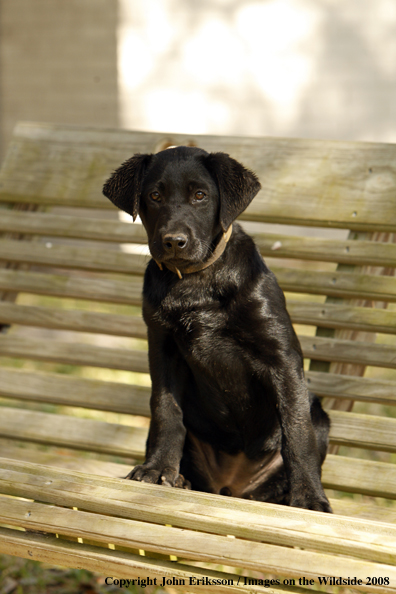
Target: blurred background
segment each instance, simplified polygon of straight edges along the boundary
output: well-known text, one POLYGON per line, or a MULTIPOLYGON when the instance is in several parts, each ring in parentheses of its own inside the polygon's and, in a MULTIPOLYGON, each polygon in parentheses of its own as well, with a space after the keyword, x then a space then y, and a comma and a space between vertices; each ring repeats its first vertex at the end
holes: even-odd
POLYGON ((396 140, 396 1, 389 0, 199 0, 0 0, 0 141, 3 155, 14 126, 18 119, 148 130, 212 134, 265 135, 392 142, 396 140))

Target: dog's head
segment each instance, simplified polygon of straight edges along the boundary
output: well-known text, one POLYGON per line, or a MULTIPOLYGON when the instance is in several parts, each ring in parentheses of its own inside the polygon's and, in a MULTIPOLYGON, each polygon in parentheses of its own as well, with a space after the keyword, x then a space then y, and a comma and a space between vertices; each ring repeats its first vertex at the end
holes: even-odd
POLYGON ((118 168, 104 185, 103 192, 117 207, 132 215, 134 220, 139 215, 147 232, 150 252, 156 261, 168 263, 182 269, 193 263, 203 262, 212 252, 220 236, 246 208, 260 189, 260 183, 255 175, 225 153, 208 153, 202 149, 182 146, 164 150, 156 154, 139 154, 135 155, 118 168))

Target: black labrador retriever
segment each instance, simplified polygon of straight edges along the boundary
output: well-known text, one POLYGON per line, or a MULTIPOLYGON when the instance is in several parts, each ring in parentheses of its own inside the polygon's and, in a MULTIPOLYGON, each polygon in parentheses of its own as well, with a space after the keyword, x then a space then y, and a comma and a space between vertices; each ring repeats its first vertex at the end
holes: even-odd
POLYGON ((145 463, 134 468, 127 478, 136 480, 329 512, 331 508, 321 485, 321 466, 325 458, 328 444, 329 420, 316 397, 308 393, 304 378, 302 351, 285 307, 284 296, 274 276, 266 266, 253 241, 235 221, 261 188, 256 175, 225 153, 208 153, 202 149, 180 146, 154 154, 136 154, 116 170, 104 186, 103 192, 115 205, 135 217, 139 214, 146 230, 152 258, 145 273, 143 295, 143 316, 148 328, 149 361, 152 384, 151 408, 152 414, 145 463))

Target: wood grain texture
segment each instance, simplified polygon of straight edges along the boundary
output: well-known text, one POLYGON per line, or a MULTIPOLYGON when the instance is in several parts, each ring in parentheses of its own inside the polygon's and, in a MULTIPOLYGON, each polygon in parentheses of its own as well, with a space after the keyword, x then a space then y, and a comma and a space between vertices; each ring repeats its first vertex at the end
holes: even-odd
POLYGON ((361 143, 272 138, 253 138, 198 136, 104 130, 27 123, 18 125, 0 177, 1 201, 33 202, 106 208, 113 207, 101 194, 102 184, 112 171, 135 152, 154 152, 165 142, 173 144, 193 143, 209 151, 226 151, 257 173, 262 183, 262 190, 246 212, 243 218, 271 222, 346 228, 396 231, 396 215, 393 201, 396 184, 396 147, 389 144, 361 143))
MULTIPOLYGON (((250 232, 263 256, 274 258, 293 258, 305 260, 346 263, 355 265, 368 264, 376 266, 396 266, 396 245, 371 241, 362 241, 327 239, 315 237, 302 237, 279 234, 250 232)), ((116 220, 106 220, 94 217, 86 218, 37 212, 33 213, 26 212, 4 211, 0 220, 0 231, 29 235, 39 235, 49 237, 73 238, 118 243, 130 243, 147 244, 146 233, 142 225, 137 223, 133 224, 116 220)))
MULTIPOLYGON (((142 319, 138 316, 101 313, 86 311, 59 309, 47 307, 25 306, 0 301, 0 323, 24 325, 82 332, 87 332, 134 337, 143 339, 147 337, 146 327, 142 319)), ((375 309, 337 304, 325 304, 288 300, 287 307, 293 323, 319 326, 329 328, 343 328, 391 334, 396 333, 396 317, 394 312, 381 309, 375 309)))
POLYGON ((370 344, 369 349, 367 343, 351 340, 347 340, 332 338, 301 336, 299 337, 303 352, 304 357, 317 360, 377 366, 387 368, 396 368, 396 347, 391 345, 377 344, 370 344))
POLYGON ((339 445, 345 445, 370 449, 381 451, 396 452, 396 419, 392 418, 345 412, 338 410, 329 411, 331 421, 330 438, 331 443, 339 445))
POLYGON ((146 339, 147 335, 146 326, 140 316, 111 314, 87 311, 59 309, 47 307, 29 306, 0 302, 0 323, 15 324, 59 330, 105 334, 146 339))
MULTIPOLYGON (((374 497, 382 497, 394 499, 396 491, 396 469, 394 464, 328 454, 324 463, 322 479, 326 488, 355 493, 361 493, 374 497)), ((74 472, 89 474, 98 477, 116 478, 127 475, 131 468, 130 464, 109 462, 88 458, 83 458, 77 454, 59 455, 58 451, 49 448, 45 451, 32 450, 31 448, 21 447, 12 442, 1 439, 1 449, 3 457, 23 463, 30 462, 32 466, 32 473, 43 474, 40 464, 46 466, 45 473, 49 472, 49 468, 67 469, 74 472)), ((372 520, 396 523, 396 512, 392 512, 393 508, 380 506, 371 501, 363 501, 342 498, 344 499, 330 499, 335 513, 348 516, 368 518, 372 520)), ((223 504, 229 509, 229 501, 223 504)), ((180 491, 175 491, 179 497, 180 491)), ((233 499, 232 502, 241 501, 233 499)))
MULTIPOLYGON (((351 556, 366 558, 370 555, 370 547, 377 548, 381 541, 384 555, 396 545, 396 527, 389 527, 373 522, 366 523, 358 519, 348 521, 344 518, 339 518, 286 507, 254 502, 233 498, 229 501, 217 496, 138 483, 99 477, 88 476, 68 470, 49 469, 27 463, 11 461, 4 459, 0 469, 0 488, 2 493, 13 495, 17 492, 27 498, 68 507, 75 507, 98 513, 106 513, 127 519, 165 524, 172 521, 172 525, 181 528, 213 533, 281 545, 289 539, 290 545, 313 549, 328 553, 336 553, 340 542, 344 541, 351 556), (309 525, 304 519, 310 519, 309 525)), ((377 560, 384 562, 385 558, 378 555, 377 560)))
POLYGON ((18 233, 26 235, 30 234, 48 237, 58 237, 72 239, 82 239, 107 242, 122 243, 134 243, 147 244, 146 232, 141 224, 132 224, 115 219, 109 220, 94 217, 94 211, 91 218, 47 213, 36 213, 3 211, 0 220, 0 231, 18 233))
POLYGON ((65 298, 72 298, 130 305, 140 305, 142 298, 142 281, 131 278, 126 281, 102 278, 77 276, 34 272, 7 270, 0 269, 0 289, 15 291, 19 293, 27 293, 65 298))
POLYGON ((394 312, 378 308, 372 308, 350 305, 347 303, 327 303, 321 304, 308 301, 298 301, 291 299, 287 299, 287 308, 293 322, 299 324, 315 325, 324 328, 357 330, 367 332, 376 332, 388 334, 396 334, 396 316, 394 312))
MULTIPOLYGON (((111 280, 104 278, 86 278, 70 275, 50 274, 0 269, 0 289, 37 294, 42 294, 63 297, 69 297, 135 305, 141 304, 142 281, 131 277, 126 280, 111 280)), ((374 284, 372 275, 358 275, 343 273, 333 273, 296 270, 291 268, 273 268, 279 283, 284 291, 313 294, 330 295, 344 298, 357 297, 380 301, 396 302, 396 278, 382 277, 376 277, 374 284)))
MULTIPOLYGON (((75 365, 99 367, 149 373, 147 352, 124 348, 115 348, 72 342, 62 342, 58 340, 50 340, 42 341, 19 337, 11 335, 0 335, 0 356, 13 357, 75 365)), ((372 344, 369 351, 366 344, 362 342, 303 336, 299 336, 305 358, 320 360, 363 364, 387 368, 396 368, 396 347, 390 345, 372 344)))
POLYGON ((145 429, 109 423, 88 419, 56 414, 43 413, 29 410, 9 408, 3 407, 0 422, 0 435, 4 437, 69 448, 104 453, 131 458, 143 458, 147 433, 145 429))
MULTIPOLYGON (((115 455, 144 459, 145 444, 147 433, 145 429, 64 415, 45 413, 8 407, 3 407, 0 422, 0 433, 1 437, 52 445, 115 455)), ((329 411, 331 422, 330 443, 368 449, 391 452, 396 452, 396 420, 391 418, 378 417, 338 411, 329 411)))
POLYGON ((6 261, 64 268, 71 268, 79 270, 105 271, 139 275, 143 275, 150 257, 137 254, 130 254, 119 251, 66 245, 60 245, 49 243, 16 241, 0 239, 0 260, 6 261))
POLYGON ((307 371, 305 374, 309 390, 321 397, 328 397, 341 398, 366 402, 375 402, 387 405, 396 405, 396 382, 389 380, 384 380, 369 378, 365 378, 322 372, 307 371))
MULTIPOLYGON (((396 468, 395 464, 336 455, 328 454, 323 467, 322 482, 325 488, 358 493, 374 497, 382 497, 392 499, 396 499, 396 468)), ((391 511, 391 507, 381 506, 386 511, 391 511)), ((388 522, 393 521, 385 517, 384 521, 388 522)), ((354 502, 358 506, 358 502, 354 502)), ((356 512, 358 515, 358 508, 356 512)))
MULTIPOLYGON (((65 508, 1 497, 0 516, 2 523, 52 533, 63 534, 74 537, 87 538, 106 543, 110 542, 116 545, 175 555, 183 558, 235 567, 244 567, 258 571, 268 571, 277 575, 302 576, 334 575, 334 555, 282 547, 274 545, 230 538, 217 535, 142 522, 65 508)), ((396 579, 396 569, 388 562, 393 562, 394 556, 384 543, 372 543, 373 557, 379 549, 382 553, 381 562, 371 562, 365 559, 337 557, 338 574, 347 575, 366 576, 368 570, 377 577, 389 577, 391 582, 396 579)), ((379 592, 395 591, 392 587, 378 587, 374 589, 379 592)))
POLYGON ((55 340, 34 340, 10 336, 0 336, 0 355, 5 357, 22 358, 73 365, 98 367, 148 373, 148 360, 147 351, 140 351, 132 349, 125 349, 105 347, 100 347, 96 345, 77 343, 62 342, 55 340))
POLYGON ((150 416, 149 402, 151 390, 145 387, 131 384, 81 378, 61 374, 38 372, 0 367, 0 396, 34 402, 43 402, 67 406, 78 407, 144 416, 150 416))
MULTIPOLYGON (((130 414, 149 416, 150 412, 149 405, 150 389, 135 385, 73 377, 60 374, 28 371, 24 370, 0 367, 0 396, 36 402, 46 402, 60 405, 73 406, 130 414)), ((320 397, 331 397, 390 405, 396 405, 396 385, 394 381, 365 378, 317 372, 305 372, 309 389, 320 397)))
MULTIPOLYGON (((184 580, 188 586, 189 592, 201 593, 203 587, 199 580, 205 580, 205 576, 219 582, 212 584, 204 584, 205 592, 224 594, 235 594, 241 593, 263 594, 269 590, 260 586, 244 585, 242 580, 238 585, 239 575, 199 568, 194 566, 140 556, 129 552, 110 550, 100 546, 77 543, 49 535, 22 532, 5 528, 0 528, 0 552, 19 556, 37 561, 78 569, 84 569, 108 576, 115 576, 119 579, 134 579, 141 578, 146 579, 148 575, 152 580, 156 579, 158 585, 163 583, 163 578, 170 579, 184 580), (223 580, 230 581, 236 585, 222 585, 223 580), (196 579, 195 583, 190 578, 196 579)), ((277 590, 271 587, 271 594, 294 592, 302 592, 302 588, 277 590)))
POLYGON ((284 291, 303 293, 324 295, 334 297, 392 302, 396 302, 396 278, 388 277, 378 277, 368 274, 364 274, 340 272, 327 272, 319 271, 301 270, 290 268, 281 268, 277 266, 272 266, 271 269, 275 274, 279 284, 284 291))

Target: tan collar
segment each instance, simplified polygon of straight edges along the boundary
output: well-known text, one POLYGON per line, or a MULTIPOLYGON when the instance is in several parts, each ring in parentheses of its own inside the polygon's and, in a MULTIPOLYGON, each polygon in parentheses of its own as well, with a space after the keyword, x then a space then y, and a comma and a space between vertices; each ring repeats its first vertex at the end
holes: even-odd
MULTIPOLYGON (((230 238, 232 233, 232 224, 228 229, 222 236, 220 240, 212 254, 205 262, 194 264, 190 266, 183 270, 183 274, 188 274, 200 271, 208 267, 214 263, 223 253, 230 238)), ((166 263, 167 262, 162 263, 156 260, 155 261, 160 269, 163 271, 163 263, 168 269, 178 275, 179 279, 182 279, 182 274, 178 268, 166 263)))

